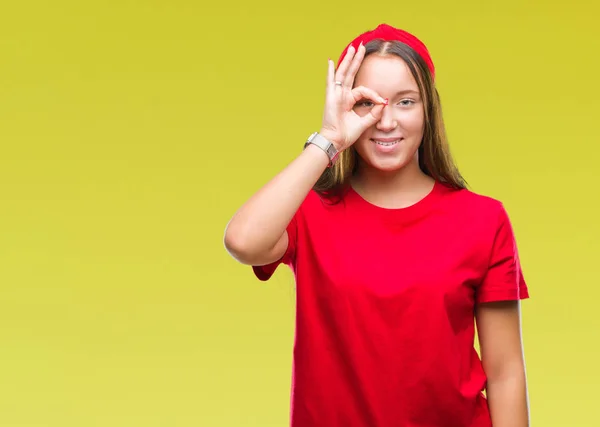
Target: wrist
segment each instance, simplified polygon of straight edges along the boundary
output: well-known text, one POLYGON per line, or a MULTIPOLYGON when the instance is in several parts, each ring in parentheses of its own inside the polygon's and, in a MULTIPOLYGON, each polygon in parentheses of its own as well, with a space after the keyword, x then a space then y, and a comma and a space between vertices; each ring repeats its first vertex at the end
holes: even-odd
POLYGON ((319 132, 315 132, 310 135, 305 144, 303 149, 305 149, 311 145, 314 145, 322 151, 327 157, 329 161, 328 167, 332 167, 336 162, 340 152, 334 144, 326 137, 319 132))
POLYGON ((328 129, 323 129, 319 130, 319 134, 330 142, 331 142, 338 152, 339 152, 343 151, 342 144, 342 142, 337 139, 337 135, 336 135, 330 131, 326 130, 328 129))
POLYGON ((330 163, 330 161, 329 157, 325 151, 318 147, 313 144, 308 144, 304 150, 302 151, 309 153, 316 160, 323 163, 323 166, 328 167, 330 163))

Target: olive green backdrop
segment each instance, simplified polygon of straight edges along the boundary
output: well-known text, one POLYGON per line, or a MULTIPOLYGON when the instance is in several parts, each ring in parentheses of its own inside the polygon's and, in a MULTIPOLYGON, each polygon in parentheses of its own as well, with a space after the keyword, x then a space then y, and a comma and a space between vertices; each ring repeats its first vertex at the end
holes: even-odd
POLYGON ((437 67, 438 81, 453 152, 472 189, 503 200, 513 221, 532 298, 524 304, 524 331, 534 425, 547 427, 600 426, 597 387, 600 377, 598 341, 599 255, 598 159, 600 152, 597 129, 600 89, 598 6, 590 2, 459 1, 397 2, 285 2, 101 1, 3 1, 0 21, 0 427, 172 427, 285 426, 288 416, 294 309, 293 279, 285 267, 267 284, 256 281, 249 268, 236 264, 226 253, 221 241, 227 220, 248 197, 299 153, 306 137, 320 126, 328 56, 334 59, 354 36, 383 22, 413 31, 428 45, 437 67))

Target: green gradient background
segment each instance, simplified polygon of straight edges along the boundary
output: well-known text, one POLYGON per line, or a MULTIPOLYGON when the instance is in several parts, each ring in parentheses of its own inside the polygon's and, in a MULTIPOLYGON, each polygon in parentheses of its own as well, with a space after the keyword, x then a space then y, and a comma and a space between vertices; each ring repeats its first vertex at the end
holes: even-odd
POLYGON ((513 221, 532 298, 524 304, 524 331, 534 426, 600 426, 597 385, 600 381, 597 304, 599 289, 598 124, 600 87, 598 7, 586 2, 459 2, 336 2, 272 3, 165 1, 40 1, 2 2, 0 14, 0 427, 285 426, 288 418, 294 303, 292 275, 283 267, 268 284, 259 283, 248 269, 229 258, 222 246, 223 230, 232 213, 256 190, 299 153, 306 137, 320 125, 328 56, 336 59, 347 42, 359 33, 384 21, 416 33, 429 47, 438 70, 438 82, 453 151, 473 190, 503 199, 513 221))

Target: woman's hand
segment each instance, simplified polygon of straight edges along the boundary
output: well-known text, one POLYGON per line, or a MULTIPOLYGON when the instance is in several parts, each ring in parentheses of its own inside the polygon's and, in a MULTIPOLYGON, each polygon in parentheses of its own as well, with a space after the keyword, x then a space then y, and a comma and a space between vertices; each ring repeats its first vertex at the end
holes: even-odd
POLYGON ((357 51, 351 45, 344 58, 341 62, 336 73, 333 61, 329 62, 325 108, 322 126, 320 133, 337 147, 335 148, 340 152, 351 146, 365 130, 376 123, 380 118, 387 101, 374 91, 365 87, 359 87, 353 88, 355 78, 364 57, 365 49, 362 42, 357 51), (359 116, 354 110, 356 103, 363 100, 376 104, 365 116, 359 116))

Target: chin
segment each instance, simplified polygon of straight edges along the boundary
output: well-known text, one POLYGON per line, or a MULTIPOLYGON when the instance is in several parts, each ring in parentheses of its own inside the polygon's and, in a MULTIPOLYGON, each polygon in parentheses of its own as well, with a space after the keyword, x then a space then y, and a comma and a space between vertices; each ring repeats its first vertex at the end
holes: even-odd
POLYGON ((374 153, 366 152, 368 153, 357 152, 357 153, 361 160, 360 161, 364 167, 378 171, 390 173, 399 171, 411 166, 411 165, 416 158, 415 155, 409 157, 403 153, 399 153, 395 156, 381 156, 374 153))
POLYGON ((378 171, 387 173, 391 173, 399 171, 405 168, 410 162, 402 161, 369 161, 365 162, 367 166, 378 171))

